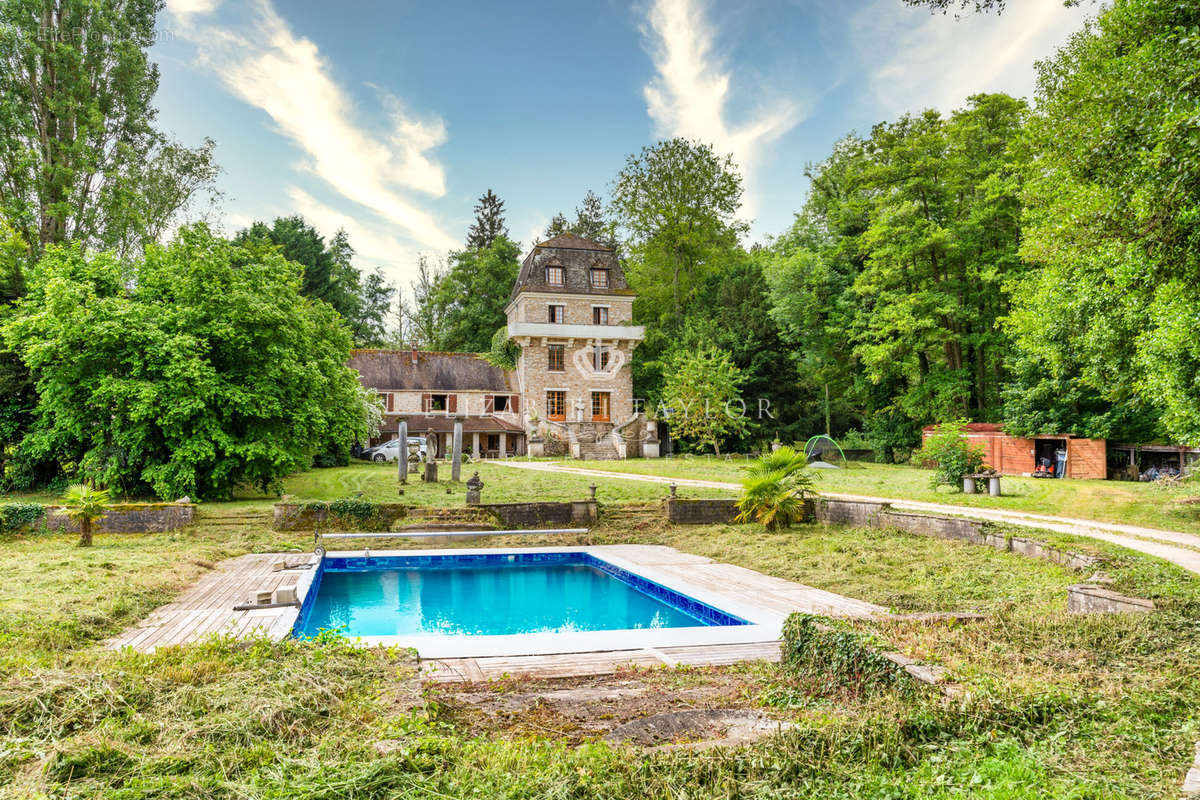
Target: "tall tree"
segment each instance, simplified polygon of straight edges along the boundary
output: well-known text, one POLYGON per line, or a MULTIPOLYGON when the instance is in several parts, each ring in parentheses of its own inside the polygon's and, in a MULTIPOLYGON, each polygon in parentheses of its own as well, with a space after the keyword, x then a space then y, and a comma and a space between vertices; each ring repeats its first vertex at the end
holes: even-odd
POLYGON ((401 328, 402 346, 404 342, 428 347, 435 347, 442 336, 446 309, 436 301, 439 290, 439 285, 445 274, 445 265, 441 263, 433 263, 428 255, 422 254, 418 256, 418 277, 410 286, 414 301, 411 306, 402 300, 403 318, 401 328))
POLYGON ((593 191, 588 190, 580 206, 577 207, 575 220, 571 227, 572 232, 584 238, 612 247, 617 249, 617 238, 613 223, 606 217, 601 199, 593 191))
POLYGON ((430 344, 441 350, 483 353, 491 350, 493 338, 498 328, 506 324, 504 309, 518 274, 520 250, 516 243, 501 234, 490 246, 481 249, 457 251, 450 254, 448 270, 438 278, 426 301, 427 308, 418 307, 418 313, 430 320, 437 320, 437 326, 430 344))
POLYGON ((572 226, 565 216, 560 212, 555 215, 549 222, 543 235, 545 240, 548 240, 572 231, 572 226))
MULTIPOLYGON (((1129 424, 1141 429, 1147 409, 1160 409, 1166 434, 1181 442, 1200 445, 1200 341, 1196 311, 1200 306, 1200 138, 1195 133, 1200 94, 1194 66, 1200 62, 1200 5, 1165 0, 1124 0, 1105 9, 1050 60, 1038 63, 1038 104, 1026 134, 1032 157, 1024 188, 1022 256, 1040 266, 1018 288, 1018 311, 1010 327, 1019 359, 1034 366, 1012 389, 1018 397, 1046 393, 1038 378, 1068 385, 1080 402, 1075 421, 1094 430, 1123 435, 1129 424), (1095 405, 1097 399, 1111 405, 1109 411, 1095 405)), ((1027 414, 1022 422, 1035 429, 1046 423, 1027 414)))
POLYGON ((1026 111, 1023 102, 1004 95, 978 95, 948 119, 932 111, 876 126, 867 140, 850 137, 839 143, 829 160, 808 170, 813 185, 809 200, 790 232, 774 243, 767 268, 775 319, 813 369, 808 373, 830 390, 829 415, 860 413, 871 437, 882 452, 914 445, 922 424, 969 415, 977 419, 998 419, 1008 342, 997 322, 1009 311, 1005 286, 1025 271, 1017 252, 1019 237, 1019 157, 1013 151, 1026 111))
POLYGON ((508 232, 504 217, 504 202, 489 188, 476 205, 474 209, 475 220, 468 230, 466 244, 467 250, 476 250, 488 248, 500 237, 508 237, 508 232))
POLYGON ((212 158, 214 143, 207 139, 199 148, 189 149, 171 141, 154 127, 156 111, 151 102, 159 84, 159 71, 147 56, 155 36, 155 21, 162 0, 112 0, 100 3, 84 0, 13 0, 0 4, 0 194, 0 209, 21 233, 33 258, 47 245, 68 240, 128 253, 159 238, 200 192, 212 189, 217 170, 212 158))
POLYGON ((339 229, 328 243, 315 228, 298 215, 275 218, 271 226, 259 221, 236 234, 236 240, 242 243, 254 240, 266 242, 277 246, 284 257, 303 268, 302 293, 331 305, 346 321, 356 345, 364 347, 378 346, 386 340, 385 320, 396 290, 377 271, 365 276, 353 265, 354 250, 345 231, 339 229))
POLYGON ((652 316, 671 314, 679 320, 697 285, 714 262, 737 245, 738 238, 749 226, 736 218, 742 192, 742 180, 731 157, 719 155, 709 145, 676 137, 644 148, 639 154, 629 155, 613 186, 613 208, 619 225, 626 233, 631 244, 629 275, 639 293, 640 306, 652 316))
POLYGON ((80 246, 52 246, 30 274, 29 291, 1 332, 37 378, 36 423, 21 445, 37 455, 54 458, 86 478, 129 494, 152 493, 167 500, 179 497, 226 498, 241 484, 276 490, 281 477, 311 465, 314 454, 365 438, 368 401, 347 361, 351 337, 330 305, 302 297, 300 268, 257 239, 237 244, 214 236, 203 225, 184 228, 169 246, 148 245, 144 257, 125 261, 111 253, 85 254, 80 246))
POLYGON ((668 361, 662 399, 673 437, 688 439, 710 446, 719 454, 721 440, 745 427, 746 423, 740 401, 740 391, 745 378, 727 353, 710 345, 698 348, 677 350, 668 361))

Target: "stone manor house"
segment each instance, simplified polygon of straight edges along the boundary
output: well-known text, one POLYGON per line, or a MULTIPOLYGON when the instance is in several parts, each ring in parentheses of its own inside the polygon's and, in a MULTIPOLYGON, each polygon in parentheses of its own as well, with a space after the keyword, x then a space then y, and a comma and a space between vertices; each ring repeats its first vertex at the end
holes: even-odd
POLYGON ((523 262, 506 310, 508 335, 521 347, 515 370, 500 369, 476 354, 421 351, 415 343, 407 350, 353 350, 349 365, 358 370, 362 385, 380 392, 386 411, 379 442, 395 438, 401 418, 407 421, 409 437, 437 433, 438 457, 448 454, 455 419, 463 423, 463 448, 476 457, 569 454, 577 458, 657 457, 656 425, 634 408, 631 371, 632 353, 645 334, 643 327, 631 324, 634 295, 612 249, 569 233, 535 245, 523 262))

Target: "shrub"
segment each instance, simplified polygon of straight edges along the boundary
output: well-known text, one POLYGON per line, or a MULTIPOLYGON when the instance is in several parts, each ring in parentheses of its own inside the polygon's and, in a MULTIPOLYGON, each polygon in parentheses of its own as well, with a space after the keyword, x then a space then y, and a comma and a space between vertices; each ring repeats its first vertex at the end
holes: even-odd
POLYGON ((984 466, 983 451, 980 446, 970 444, 966 437, 966 422, 962 420, 940 424, 926 440, 924 446, 915 456, 918 461, 924 463, 933 463, 935 468, 931 486, 949 485, 961 491, 964 476, 979 472, 984 466))
POLYGON ((840 630, 830 626, 834 624, 804 613, 794 613, 784 622, 782 652, 785 668, 793 673, 817 680, 824 691, 848 690, 856 696, 882 689, 911 689, 912 683, 907 678, 902 668, 882 655, 883 645, 871 637, 851 630, 840 630))
POLYGON ((36 503, 8 503, 0 506, 0 533, 14 533, 27 529, 43 517, 45 510, 43 505, 36 503))
POLYGON ((743 493, 738 502, 739 514, 737 518, 739 522, 757 521, 769 530, 785 527, 803 519, 806 499, 813 494, 813 477, 805 468, 807 460, 803 454, 787 446, 758 458, 755 463, 747 468, 747 474, 743 481, 743 493))

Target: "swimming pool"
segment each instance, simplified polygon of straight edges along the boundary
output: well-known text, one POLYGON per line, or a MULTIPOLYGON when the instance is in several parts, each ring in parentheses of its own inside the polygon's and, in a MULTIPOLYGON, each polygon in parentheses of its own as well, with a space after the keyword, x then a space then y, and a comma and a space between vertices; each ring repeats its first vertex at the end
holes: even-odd
POLYGON ((348 637, 408 645, 448 637, 508 637, 516 635, 568 634, 603 631, 627 631, 748 625, 742 618, 584 552, 488 553, 405 556, 347 557, 326 556, 319 566, 294 629, 298 636, 314 636, 323 630, 335 630, 348 637))

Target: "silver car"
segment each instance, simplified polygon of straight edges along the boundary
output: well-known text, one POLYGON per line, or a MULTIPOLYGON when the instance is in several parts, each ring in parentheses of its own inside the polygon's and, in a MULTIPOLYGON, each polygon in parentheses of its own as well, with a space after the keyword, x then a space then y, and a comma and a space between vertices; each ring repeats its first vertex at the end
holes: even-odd
MULTIPOLYGON (((364 459, 382 463, 396 461, 400 453, 399 439, 393 439, 389 441, 363 451, 359 457, 364 459)), ((410 448, 416 447, 422 461, 426 458, 427 444, 425 438, 415 437, 409 437, 408 441, 410 448)))

